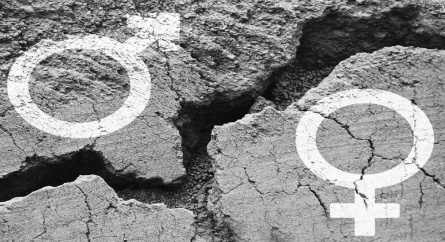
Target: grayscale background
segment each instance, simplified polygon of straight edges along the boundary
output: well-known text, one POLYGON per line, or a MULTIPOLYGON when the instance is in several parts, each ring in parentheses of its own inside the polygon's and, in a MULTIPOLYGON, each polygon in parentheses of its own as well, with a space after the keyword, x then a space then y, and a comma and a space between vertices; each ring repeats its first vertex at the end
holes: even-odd
MULTIPOLYGON (((386 241, 445 241, 445 50, 445 4, 441 1, 375 0, 81 0, 0 0, 0 241, 100 241, 203 242, 386 241), (17 114, 9 101, 6 88, 8 73, 14 61, 33 46, 44 40, 62 41, 71 35, 83 36, 90 34, 105 36, 123 42, 137 32, 126 25, 128 15, 146 15, 161 12, 179 13, 181 17, 180 51, 164 52, 154 43, 138 55, 150 71, 152 87, 150 102, 142 114, 128 126, 111 134, 92 139, 72 139, 53 136, 31 126, 17 114), (434 127, 435 145, 430 160, 417 174, 402 183, 376 190, 376 203, 400 203, 400 219, 377 219, 375 237, 354 237, 354 219, 331 219, 329 208, 331 203, 353 203, 355 191, 330 184, 309 171, 300 159, 295 146, 295 130, 302 115, 320 99, 336 92, 355 88, 362 89, 372 88, 393 92, 410 100, 425 112, 434 127)), ((33 72, 30 89, 34 102, 45 112, 59 119, 74 122, 92 121, 110 115, 123 104, 131 88, 126 71, 119 63, 99 51, 69 50, 52 56, 41 62, 33 72)), ((409 124, 395 111, 376 105, 354 105, 339 110, 323 123, 317 134, 318 149, 327 161, 341 170, 361 174, 379 173, 399 164, 411 150, 413 138, 409 124)))

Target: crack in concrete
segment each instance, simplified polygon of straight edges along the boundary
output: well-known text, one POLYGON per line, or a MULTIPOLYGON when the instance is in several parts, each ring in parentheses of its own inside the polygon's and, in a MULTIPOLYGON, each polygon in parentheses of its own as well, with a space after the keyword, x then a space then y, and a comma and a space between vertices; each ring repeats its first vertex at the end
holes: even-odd
POLYGON ((445 184, 442 184, 440 180, 435 176, 437 175, 433 175, 427 172, 423 167, 419 167, 419 168, 426 176, 431 178, 438 186, 444 189, 445 189, 445 184))
MULTIPOLYGON (((254 185, 255 189, 259 192, 255 184, 255 181, 251 180, 248 174, 247 173, 246 167, 244 167, 244 170, 246 174, 247 178, 250 183, 254 185)), ((369 160, 368 161, 368 166, 363 168, 362 171, 362 179, 365 172, 365 171, 371 164, 371 160, 373 156, 372 156, 371 156, 369 160)), ((168 74, 172 81, 173 80, 170 73, 170 67, 168 62, 167 60, 168 74)), ((309 188, 314 195, 319 199, 320 204, 322 204, 321 201, 314 190, 312 190, 309 186, 309 188)), ((372 141, 370 140, 367 141, 370 142, 370 146, 372 150, 372 155, 373 155, 374 155, 374 151, 372 141)), ((176 92, 178 92, 177 91, 173 89, 173 81, 171 87, 171 91, 172 90, 176 92)), ((325 212, 326 214, 326 209, 324 206, 325 212)), ((87 202, 87 198, 85 197, 86 202, 87 202)), ((278 169, 279 172, 279 167, 277 167, 278 169)), ((91 212, 90 210, 90 214, 91 216, 91 212)), ((251 56, 248 57, 251 58, 251 56)), ((179 94, 178 97, 180 97, 179 94)), ((349 131, 348 129, 347 131, 349 131)), ((93 146, 94 148, 94 145, 93 146)), ((275 161, 276 163, 276 160, 275 161)), ((88 204, 87 205, 88 207, 88 204)))
MULTIPOLYGON (((445 185, 441 183, 441 181, 434 175, 429 174, 425 169, 425 168, 419 166, 416 161, 418 152, 417 149, 417 145, 416 145, 418 138, 414 136, 414 151, 415 155, 413 159, 414 164, 417 166, 419 170, 423 172, 425 176, 432 178, 432 179, 438 186, 443 188, 444 189, 445 189, 445 185)), ((418 106, 417 102, 416 101, 417 91, 418 90, 414 89, 414 96, 411 100, 411 101, 414 105, 418 106)), ((416 128, 417 122, 417 121, 413 116, 414 124, 414 128, 416 128)), ((436 142, 439 143, 443 140, 440 140, 436 142)), ((421 192, 423 193, 422 189, 421 192)), ((435 144, 437 143, 435 142, 434 142, 435 144)), ((413 114, 414 116, 414 111, 413 114)))
MULTIPOLYGON (((171 71, 173 70, 169 62, 169 58, 170 59, 167 54, 167 52, 165 52, 161 51, 166 59, 166 64, 165 62, 167 69, 167 74, 170 79, 171 83, 169 89, 176 93, 178 100, 181 100, 182 98, 181 94, 180 96, 180 91, 176 90, 174 87, 174 82, 175 78, 171 75, 171 71)), ((158 48, 160 48, 159 45, 158 48)))
POLYGON ((92 219, 92 216, 90 204, 89 204, 87 195, 86 194, 77 184, 76 186, 83 195, 84 197, 84 202, 87 208, 88 212, 88 220, 84 223, 86 223, 87 230, 86 235, 88 242, 91 242, 90 235, 91 232, 90 229, 89 223, 94 223, 92 219))
MULTIPOLYGON (((33 238, 35 240, 42 236, 43 235, 47 233, 46 220, 46 212, 49 207, 50 209, 50 204, 48 204, 45 208, 42 215, 43 223, 42 221, 43 227, 43 231, 39 234, 33 238)), ((51 201, 50 200, 49 192, 46 189, 47 198, 47 202, 51 201)))
POLYGON ((314 190, 309 186, 307 186, 310 192, 313 193, 316 198, 323 209, 324 211, 324 216, 328 219, 330 219, 327 206, 326 205, 322 200, 320 195, 314 190))
POLYGON ((250 178, 250 177, 247 172, 247 168, 245 167, 243 167, 244 171, 245 174, 248 181, 259 194, 263 195, 264 193, 259 190, 256 186, 256 182, 250 178))
POLYGON ((1 130, 9 136, 10 136, 11 139, 14 145, 15 146, 24 154, 26 155, 26 153, 17 143, 12 133, 10 132, 0 124, 0 130, 1 130))
POLYGON ((438 140, 433 143, 435 144, 442 144, 440 143, 445 142, 445 140, 438 140))
POLYGON ((426 175, 423 180, 419 183, 420 195, 418 203, 420 207, 420 209, 422 209, 424 201, 423 202, 423 198, 425 194, 423 191, 423 189, 422 185, 426 178, 426 175))
MULTIPOLYGON (((348 133, 348 135, 354 139, 362 141, 367 141, 370 147, 371 151, 371 155, 367 160, 367 166, 364 166, 361 171, 361 175, 359 180, 358 180, 354 183, 355 187, 355 192, 362 197, 366 207, 368 206, 367 200, 369 199, 364 193, 360 192, 357 183, 358 182, 362 180, 365 174, 366 169, 368 169, 372 164, 372 160, 375 156, 375 147, 372 140, 372 136, 378 131, 374 131, 370 136, 371 138, 367 139, 360 138, 355 136, 350 130, 350 126, 346 124, 344 124, 337 119, 333 117, 325 115, 324 114, 319 112, 315 112, 316 113, 322 116, 323 118, 331 120, 338 124, 341 127, 348 133)), ((302 111, 308 111, 306 110, 299 110, 302 111)), ((311 110, 311 112, 314 112, 314 111, 311 110)))
POLYGON ((368 159, 367 162, 368 166, 363 167, 362 171, 361 172, 361 176, 360 180, 363 180, 363 178, 365 174, 365 170, 371 166, 372 159, 374 158, 375 154, 375 149, 372 139, 367 139, 368 142, 371 149, 371 155, 368 159))

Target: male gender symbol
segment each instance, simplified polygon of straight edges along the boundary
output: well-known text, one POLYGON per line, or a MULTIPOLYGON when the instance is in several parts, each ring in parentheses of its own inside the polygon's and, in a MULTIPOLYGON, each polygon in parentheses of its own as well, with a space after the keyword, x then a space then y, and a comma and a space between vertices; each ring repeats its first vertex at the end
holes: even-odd
POLYGON ((137 28, 142 29, 134 37, 130 38, 124 43, 105 37, 91 35, 82 37, 72 36, 63 41, 57 42, 48 40, 40 42, 18 58, 12 66, 9 74, 7 88, 9 98, 17 113, 31 125, 45 132, 58 136, 73 138, 92 138, 108 134, 117 131, 130 123, 143 112, 150 98, 151 86, 151 79, 146 64, 136 55, 155 41, 159 41, 159 46, 166 51, 176 50, 176 46, 171 41, 179 38, 179 14, 171 13, 163 13, 158 15, 156 19, 130 15, 127 23, 130 28, 137 28), (129 77, 131 87, 129 95, 122 107, 112 114, 102 119, 90 122, 76 123, 56 119, 43 112, 33 101, 29 92, 29 82, 34 68, 42 61, 52 55, 68 49, 80 49, 99 50, 119 62, 126 70, 129 77))
POLYGON ((355 204, 330 204, 330 217, 335 218, 355 218, 355 236, 375 236, 375 218, 399 218, 399 204, 375 203, 375 189, 394 185, 403 181, 415 174, 423 167, 431 155, 434 144, 434 133, 431 123, 423 111, 407 99, 391 92, 373 89, 353 89, 336 93, 321 100, 307 111, 300 121, 296 131, 296 145, 298 153, 303 162, 310 170, 321 178, 336 185, 357 190, 355 191, 355 204), (395 111, 407 120, 412 130, 414 139, 412 149, 404 161, 392 169, 376 174, 355 174, 342 171, 331 165, 322 157, 317 148, 316 139, 317 130, 323 120, 336 110, 353 104, 374 104, 384 106, 395 111))

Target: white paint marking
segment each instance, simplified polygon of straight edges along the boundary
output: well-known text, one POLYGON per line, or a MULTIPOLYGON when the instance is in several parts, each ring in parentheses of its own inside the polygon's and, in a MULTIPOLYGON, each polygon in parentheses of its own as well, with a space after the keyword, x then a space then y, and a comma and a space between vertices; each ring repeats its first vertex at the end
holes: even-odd
POLYGON ((90 138, 102 136, 117 131, 130 123, 143 112, 150 98, 151 86, 151 79, 146 64, 136 55, 157 40, 164 44, 164 51, 178 50, 178 46, 170 41, 179 38, 179 14, 169 13, 158 14, 157 19, 145 18, 135 16, 129 17, 128 26, 142 29, 137 35, 122 43, 109 38, 92 35, 82 37, 76 36, 70 37, 66 40, 58 42, 44 40, 31 48, 16 60, 11 68, 8 79, 7 88, 9 98, 17 113, 30 124, 43 131, 58 136, 72 138, 90 138), (129 77, 131 87, 129 95, 123 106, 114 113, 102 119, 96 121, 80 123, 63 121, 52 117, 43 112, 32 100, 29 90, 29 82, 33 71, 40 62, 52 55, 69 49, 85 49, 102 51, 120 63, 126 70, 129 77))
POLYGON ((375 189, 395 185, 407 179, 420 170, 428 160, 434 147, 434 133, 433 128, 428 118, 423 111, 407 99, 387 91, 372 89, 353 89, 336 93, 321 100, 307 111, 300 121, 296 131, 296 146, 300 157, 306 166, 314 173, 321 178, 336 185, 357 190, 362 195, 356 194, 354 204, 331 204, 331 218, 355 218, 355 236, 373 236, 375 232, 375 218, 399 218, 399 204, 375 204, 375 189), (406 159, 394 168, 378 174, 355 174, 342 171, 328 163, 319 153, 316 143, 316 137, 317 131, 324 118, 339 109, 353 104, 374 104, 384 106, 395 111, 407 120, 413 132, 414 139, 411 151, 406 159))

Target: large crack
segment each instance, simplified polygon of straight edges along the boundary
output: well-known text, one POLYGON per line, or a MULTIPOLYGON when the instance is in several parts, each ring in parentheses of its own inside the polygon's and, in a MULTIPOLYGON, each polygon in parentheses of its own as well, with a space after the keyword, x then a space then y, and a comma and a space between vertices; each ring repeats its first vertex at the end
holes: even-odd
POLYGON ((117 193, 124 200, 133 199, 149 204, 158 203, 163 203, 171 208, 185 208, 193 211, 197 216, 197 225, 202 233, 214 233, 221 238, 228 238, 232 232, 225 223, 218 223, 213 217, 212 213, 207 210, 207 202, 208 192, 213 184, 213 170, 210 157, 207 153, 207 145, 210 140, 211 132, 214 126, 238 120, 243 117, 250 105, 230 109, 226 112, 217 113, 211 109, 203 109, 199 112, 191 113, 191 111, 182 114, 192 117, 187 124, 182 123, 179 129, 183 138, 184 165, 187 175, 182 178, 182 182, 171 185, 165 185, 161 179, 139 179, 133 174, 123 174, 113 168, 100 152, 94 151, 94 144, 72 153, 52 158, 35 156, 27 157, 19 171, 7 175, 0 180, 0 188, 2 192, 0 196, 0 201, 6 201, 15 197, 25 196, 34 191, 47 186, 58 186, 75 180, 80 175, 97 175, 103 178, 117 193))
MULTIPOLYGON (((196 224, 200 233, 209 233, 222 239, 232 237, 232 232, 226 223, 220 223, 214 219, 213 214, 207 210, 207 202, 208 192, 213 184, 213 170, 210 157, 207 153, 207 145, 210 141, 212 128, 217 125, 233 122, 243 117, 248 111, 253 101, 251 95, 244 95, 235 100, 233 104, 216 99, 208 107, 197 107, 187 103, 181 103, 181 109, 177 120, 173 120, 175 125, 178 129, 182 138, 183 160, 187 175, 177 182, 165 185, 161 178, 147 179, 138 179, 135 174, 124 174, 114 169, 112 165, 104 158, 100 152, 94 150, 94 144, 86 146, 82 149, 68 154, 51 157, 41 157, 36 155, 26 158, 20 170, 9 174, 0 179, 0 201, 6 201, 16 197, 22 197, 46 186, 58 186, 75 180, 80 175, 97 175, 103 178, 117 193, 123 199, 134 199, 149 204, 162 203, 171 208, 185 208, 193 211, 197 216, 196 224)), ((168 77, 173 78, 170 73, 171 68, 167 62, 168 77)), ((93 111, 97 114, 96 108, 93 104, 93 111)))
MULTIPOLYGON (((272 74, 268 82, 271 83, 263 95, 268 99, 274 102, 279 110, 285 109, 288 105, 302 97, 305 92, 319 84, 332 70, 339 62, 355 54, 362 52, 371 52, 388 46, 401 45, 445 49, 445 41, 437 41, 437 39, 445 40, 443 36, 437 34, 433 36, 419 35, 411 31, 413 21, 419 13, 419 9, 412 6, 401 8, 395 8, 381 17, 368 19, 345 15, 333 11, 320 18, 305 23, 300 41, 301 44, 297 51, 295 61, 272 74), (340 28, 351 37, 348 41, 339 37, 334 44, 328 37, 340 28), (385 36, 377 41, 369 36, 375 33, 377 27, 385 36), (357 44, 360 38, 375 43, 370 46, 365 45, 361 46, 357 44), (329 47, 341 45, 340 51, 329 47), (347 46, 352 47, 347 51, 342 51, 347 46), (331 25, 340 25, 335 28, 331 25)), ((368 159, 368 164, 361 169, 361 180, 372 163, 372 159, 376 156, 374 144, 372 139, 361 139, 352 134, 348 126, 332 119, 346 130, 349 135, 355 139, 367 141, 371 150, 371 155, 368 159)), ((316 192, 310 189, 323 208, 326 216, 327 208, 316 192)), ((363 197, 365 202, 368 198, 356 188, 355 192, 363 197)))
MULTIPOLYGON (((211 137, 211 131, 214 126, 236 121, 244 116, 255 97, 251 96, 246 96, 230 101, 216 101, 204 108, 182 103, 182 110, 176 123, 182 137, 184 158, 187 175, 183 183, 175 186, 165 186, 161 180, 139 180, 130 175, 124 176, 117 173, 111 169, 101 154, 90 147, 86 147, 80 151, 51 159, 37 156, 29 157, 23 162, 27 165, 17 172, 12 173, 0 180, 0 201, 5 201, 14 197, 26 195, 45 186, 54 186, 73 181, 80 175, 96 174, 100 176, 125 199, 133 198, 147 203, 162 202, 171 207, 185 207, 195 211, 198 215, 197 223, 205 224, 200 228, 208 228, 212 231, 221 234, 221 238, 233 237, 229 228, 217 224, 212 214, 208 211, 206 206, 208 191, 213 183, 213 172, 210 158, 206 151, 206 147, 211 137)), ((398 44, 428 47, 445 48, 445 41, 433 42, 438 44, 425 44, 425 36, 419 36, 409 39, 409 31, 403 34, 410 26, 411 22, 418 12, 415 8, 408 7, 401 9, 396 9, 377 19, 361 19, 332 12, 319 19, 313 20, 305 24, 296 59, 294 63, 274 73, 271 79, 272 84, 264 96, 278 104, 279 109, 283 109, 292 101, 299 99, 306 91, 315 86, 328 75, 334 66, 351 55, 361 52, 370 52, 386 46, 390 46, 398 44), (389 36, 370 48, 363 46, 355 46, 354 34, 361 30, 360 38, 373 33, 376 28, 383 29, 389 36), (353 37, 348 41, 331 43, 326 43, 329 35, 341 28, 353 37), (342 52, 334 51, 331 47, 336 45, 351 46, 350 51, 342 52), (395 21, 400 21, 402 28, 397 27, 397 36, 391 35, 394 30, 395 21), (281 85, 286 81, 288 85, 281 85)), ((368 161, 368 165, 362 169, 362 178, 370 164, 374 154, 374 146, 371 139, 361 139, 369 142, 373 154, 368 161)), ((309 189, 318 200, 327 216, 327 208, 316 192, 309 187, 309 189)), ((445 188, 436 177, 421 169, 425 175, 430 177, 439 185, 445 188)), ((333 119, 341 126, 354 138, 348 127, 333 119)))
POLYGON ((248 97, 242 97, 235 107, 216 101, 209 107, 200 108, 191 106, 187 104, 182 104, 182 109, 175 124, 179 131, 182 138, 182 148, 184 156, 184 165, 186 169, 187 176, 183 179, 183 183, 172 189, 144 188, 128 188, 118 191, 118 195, 124 199, 129 199, 133 198, 145 203, 163 203, 170 207, 182 207, 193 211, 197 216, 196 223, 198 235, 205 237, 214 237, 223 241, 233 241, 233 232, 227 222, 216 221, 214 213, 208 210, 207 205, 209 190, 213 188, 214 184, 214 172, 212 163, 212 159, 207 152, 207 145, 211 139, 211 133, 215 125, 221 125, 232 122, 242 118, 248 111, 252 102, 248 97))
POLYGON ((402 8, 397 7, 379 16, 367 18, 354 16, 331 9, 320 18, 311 20, 304 25, 295 60, 290 64, 274 72, 270 78, 270 83, 272 83, 263 95, 269 100, 274 102, 278 110, 283 110, 292 103, 300 99, 307 91, 316 86, 342 61, 358 53, 369 53, 385 47, 400 45, 428 48, 445 49, 445 37, 438 32, 434 33, 425 33, 417 31, 418 25, 417 18, 422 11, 417 7, 410 4, 402 8))
POLYGON ((152 186, 167 187, 160 178, 148 179, 141 179, 136 177, 136 174, 124 174, 119 170, 115 170, 109 162, 104 158, 100 152, 94 151, 93 146, 86 146, 81 150, 53 158, 36 156, 27 157, 19 170, 6 175, 0 180, 0 188, 2 191, 0 194, 0 201, 6 201, 16 197, 20 197, 25 196, 34 191, 42 188, 46 186, 59 186, 65 183, 74 181, 80 175, 90 175, 92 174, 100 176, 114 189, 119 190, 129 187, 147 187, 152 186))

